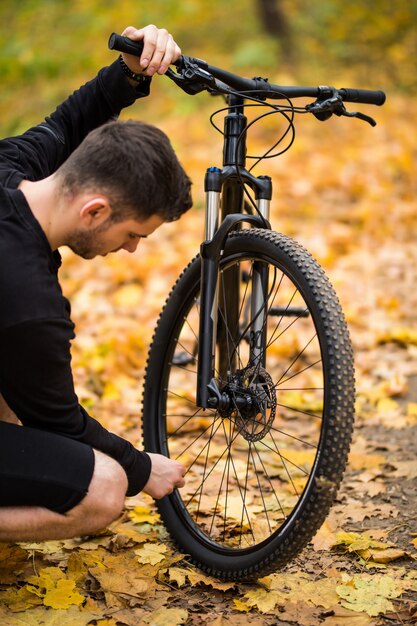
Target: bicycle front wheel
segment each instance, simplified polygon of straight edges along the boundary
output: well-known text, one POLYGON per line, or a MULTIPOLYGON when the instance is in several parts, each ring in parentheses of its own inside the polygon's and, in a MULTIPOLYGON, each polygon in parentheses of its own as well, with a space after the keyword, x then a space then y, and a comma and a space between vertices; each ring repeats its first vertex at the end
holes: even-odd
MULTIPOLYGON (((228 317, 226 293, 219 294, 218 325, 224 325, 223 340, 228 341, 229 367, 220 364, 219 354, 215 359, 216 386, 231 400, 220 408, 203 410, 196 405, 196 392, 201 262, 199 256, 193 260, 177 281, 161 314, 150 349, 144 389, 143 420, 145 449, 177 459, 187 468, 186 485, 158 502, 158 507, 166 527, 178 545, 202 569, 220 578, 243 580, 266 574, 284 565, 303 549, 323 522, 335 497, 347 460, 354 415, 354 382, 352 349, 344 317, 335 292, 320 266, 302 246, 283 235, 259 228, 231 233, 220 264, 220 277, 227 272, 238 280, 232 296, 238 299, 237 313, 228 317), (266 295, 261 305, 254 306, 255 275, 264 277, 266 295), (253 350, 255 324, 261 340, 254 361, 253 350), (262 308, 262 329, 258 330, 262 308)), ((227 282, 220 279, 220 292, 227 282)))

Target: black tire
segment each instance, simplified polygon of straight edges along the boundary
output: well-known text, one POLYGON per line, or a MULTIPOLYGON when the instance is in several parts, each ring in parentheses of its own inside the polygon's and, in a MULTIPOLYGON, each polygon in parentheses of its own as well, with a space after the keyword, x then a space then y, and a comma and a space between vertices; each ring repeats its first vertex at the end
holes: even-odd
POLYGON ((240 390, 264 401, 249 416, 241 414, 236 406, 222 414, 213 409, 203 411, 195 405, 196 367, 200 274, 200 258, 196 257, 183 272, 173 289, 160 316, 149 353, 143 399, 143 426, 145 449, 179 459, 187 467, 186 486, 157 502, 160 514, 173 539, 198 567, 215 576, 227 579, 246 580, 266 574, 286 564, 304 548, 323 522, 336 495, 347 460, 354 417, 354 378, 352 349, 344 317, 336 295, 322 269, 304 248, 286 236, 266 230, 251 229, 232 233, 227 242, 220 266, 221 270, 237 265, 241 279, 239 312, 242 318, 236 348, 239 358, 234 378, 217 382, 225 390, 238 378, 240 390), (246 323, 252 267, 269 267, 266 361, 261 373, 247 363, 249 327, 246 323))

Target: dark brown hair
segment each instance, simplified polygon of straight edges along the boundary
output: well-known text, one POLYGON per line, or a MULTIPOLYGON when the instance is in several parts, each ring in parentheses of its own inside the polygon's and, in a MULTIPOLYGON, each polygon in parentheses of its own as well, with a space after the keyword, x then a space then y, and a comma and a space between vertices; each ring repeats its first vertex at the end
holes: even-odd
POLYGON ((159 129, 152 125, 130 119, 129 121, 112 121, 92 131, 59 169, 57 174, 61 179, 65 191, 76 193, 83 191, 98 191, 107 194, 112 208, 112 221, 119 221, 131 217, 140 221, 157 214, 165 221, 177 220, 192 204, 190 189, 191 182, 178 160, 167 136, 159 129))

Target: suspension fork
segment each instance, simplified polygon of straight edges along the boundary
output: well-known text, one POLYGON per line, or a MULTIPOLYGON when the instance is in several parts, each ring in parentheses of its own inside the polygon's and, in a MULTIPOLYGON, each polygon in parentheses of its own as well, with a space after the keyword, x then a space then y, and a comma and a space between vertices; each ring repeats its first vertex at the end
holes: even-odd
MULTIPOLYGON (((222 224, 218 227, 222 186, 225 181, 237 185, 237 174, 235 165, 222 169, 209 168, 206 175, 206 225, 205 240, 201 246, 201 258, 202 262, 201 277, 200 318, 196 399, 198 406, 204 408, 215 406, 218 401, 218 389, 215 377, 225 381, 229 372, 236 368, 237 355, 236 346, 240 338, 240 330, 238 325, 240 276, 235 274, 226 276, 227 283, 220 284, 219 265, 227 237, 230 231, 239 227, 243 221, 261 228, 270 228, 268 217, 269 202, 271 195, 271 180, 267 177, 254 178, 247 170, 239 170, 239 180, 242 178, 254 188, 258 207, 264 217, 239 213, 229 214, 223 217, 222 224), (220 298, 224 318, 220 319, 218 314, 220 298), (215 364, 216 347, 219 355, 217 364, 215 364), (230 331, 230 323, 235 323, 230 331)), ((266 300, 268 280, 264 263, 257 268, 255 263, 252 278, 251 316, 255 325, 251 329, 250 354, 256 365, 261 357, 265 331, 266 300)))
MULTIPOLYGON (((249 325, 250 323, 250 343, 249 362, 250 366, 258 368, 261 367, 265 368, 266 362, 266 324, 268 312, 268 301, 269 268, 267 264, 258 261, 253 264, 251 282, 251 305, 249 325)), ((257 203, 258 210, 261 216, 269 222, 270 206, 270 200, 266 199, 259 199, 257 203)))

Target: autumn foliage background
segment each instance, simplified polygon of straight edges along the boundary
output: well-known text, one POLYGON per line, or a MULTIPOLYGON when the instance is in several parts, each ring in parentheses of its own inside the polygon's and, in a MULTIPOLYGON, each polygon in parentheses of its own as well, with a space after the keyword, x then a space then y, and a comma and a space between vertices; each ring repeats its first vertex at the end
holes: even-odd
MULTIPOLYGON (((2 0, 0 7, 1 70, 0 115, 1 136, 18 134, 47 115, 64 97, 116 57, 106 49, 108 35, 127 26, 152 23, 169 28, 185 52, 244 75, 262 75, 279 84, 323 84, 386 90, 388 98, 384 107, 359 107, 379 122, 375 129, 355 119, 337 118, 323 124, 308 115, 296 118, 296 144, 283 157, 263 164, 257 171, 274 177, 273 227, 301 241, 326 269, 342 301, 354 342, 357 374, 357 425, 350 463, 338 502, 312 544, 287 570, 251 585, 220 584, 193 569, 169 542, 147 497, 130 500, 124 518, 101 537, 21 546, 0 546, 0 625, 41 624, 215 624, 289 624, 339 626, 413 623, 416 617, 417 390, 416 105, 417 2, 321 0, 320 4, 297 0, 279 2, 286 20, 286 33, 280 40, 265 32, 255 0, 198 1, 135 3, 130 0, 19 0, 2 0)), ((155 78, 149 100, 140 102, 122 115, 152 121, 168 133, 181 160, 193 180, 195 207, 178 223, 163 226, 149 241, 141 242, 137 254, 120 253, 111 258, 85 262, 65 250, 61 279, 65 294, 70 298, 78 335, 73 347, 74 377, 81 402, 107 427, 140 445, 141 383, 152 329, 167 294, 178 273, 198 251, 203 225, 202 179, 207 166, 221 165, 221 138, 209 125, 208 116, 223 103, 204 94, 192 97, 179 92, 166 78, 155 78)), ((249 139, 255 153, 267 148, 284 128, 276 117, 255 127, 249 139)))

